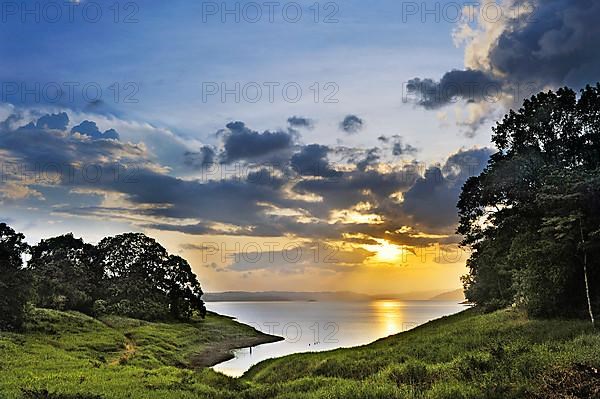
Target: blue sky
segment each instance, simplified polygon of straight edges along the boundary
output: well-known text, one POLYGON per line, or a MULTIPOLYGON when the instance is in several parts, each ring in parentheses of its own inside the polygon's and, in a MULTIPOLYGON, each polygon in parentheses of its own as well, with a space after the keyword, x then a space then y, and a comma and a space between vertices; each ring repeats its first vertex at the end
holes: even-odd
MULTIPOLYGON (((48 23, 49 16, 42 15, 40 23, 32 23, 33 15, 7 15, 8 23, 2 25, 3 80, 41 84, 79 82, 82 86, 95 82, 102 86, 103 111, 168 127, 180 134, 206 140, 227 121, 240 119, 259 129, 275 128, 285 124, 286 115, 303 114, 335 127, 339 118, 348 113, 363 114, 369 131, 356 141, 375 145, 378 134, 406 134, 415 139, 440 127, 427 113, 415 112, 411 104, 402 104, 402 83, 421 74, 438 76, 449 68, 462 66, 462 50, 453 46, 451 35, 454 24, 447 22, 437 23, 432 19, 423 24, 418 16, 403 17, 401 2, 385 1, 370 5, 359 1, 347 1, 336 3, 318 3, 319 17, 312 2, 304 2, 302 18, 295 24, 284 19, 284 3, 274 7, 274 23, 269 22, 269 9, 260 3, 240 2, 221 3, 180 1, 168 2, 135 1, 119 3, 117 17, 114 5, 101 5, 102 16, 97 23, 91 23, 96 7, 86 8, 85 1, 74 7, 72 23, 66 6, 61 7, 63 15, 57 23, 48 23), (246 102, 236 103, 231 95, 225 104, 215 95, 205 102, 202 95, 204 82, 226 83, 231 89, 238 81, 242 87, 253 81, 263 87, 263 99, 255 104, 246 102), (284 101, 280 87, 296 81, 303 90, 301 100, 293 105, 284 101), (322 98, 334 91, 323 86, 328 83, 335 83, 337 104, 313 103, 313 83, 318 83, 322 98), (256 23, 248 22, 252 15, 248 4, 261 4, 262 18, 256 23), (273 103, 267 101, 267 89, 263 82, 279 82, 273 103), (242 10, 239 24, 231 14, 223 24, 222 10, 236 8, 242 10), (115 82, 121 91, 120 101, 114 102, 115 82), (207 14, 213 3, 218 7, 217 15, 207 14), (129 94, 137 103, 124 102, 129 94), (131 81, 135 86, 123 87, 131 81)), ((333 135, 315 132, 309 139, 320 140, 333 135)), ((449 144, 448 133, 435 139, 449 144)), ((86 108, 85 101, 78 99, 76 106, 86 108)), ((295 8, 288 8, 289 20, 295 8)), ((82 89, 74 89, 80 98, 82 89)), ((456 134, 451 134, 450 140, 457 140, 456 134)), ((472 140, 457 145, 470 145, 472 140)), ((92 87, 90 97, 96 98, 92 87)))

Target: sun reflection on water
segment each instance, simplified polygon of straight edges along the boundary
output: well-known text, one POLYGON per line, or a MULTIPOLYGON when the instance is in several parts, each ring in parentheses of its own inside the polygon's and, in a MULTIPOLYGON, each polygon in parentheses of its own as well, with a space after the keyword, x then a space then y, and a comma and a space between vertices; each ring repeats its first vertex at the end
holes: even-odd
POLYGON ((387 336, 401 332, 405 330, 405 325, 407 325, 404 313, 404 305, 402 301, 392 300, 379 300, 373 302, 371 306, 373 307, 377 325, 375 326, 378 330, 379 336, 387 336))

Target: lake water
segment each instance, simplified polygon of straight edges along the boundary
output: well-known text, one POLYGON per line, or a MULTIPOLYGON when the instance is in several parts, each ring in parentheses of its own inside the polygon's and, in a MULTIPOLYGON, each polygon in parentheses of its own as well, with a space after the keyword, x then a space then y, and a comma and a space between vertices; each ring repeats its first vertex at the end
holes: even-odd
POLYGON ((367 302, 206 302, 208 310, 233 317, 240 322, 251 326, 263 332, 284 337, 283 341, 234 351, 235 358, 214 366, 215 370, 231 376, 240 376, 254 364, 267 359, 300 352, 321 351, 366 344, 387 336, 408 330, 431 320, 447 315, 453 314, 465 309, 465 305, 444 301, 415 301, 380 300, 367 302))

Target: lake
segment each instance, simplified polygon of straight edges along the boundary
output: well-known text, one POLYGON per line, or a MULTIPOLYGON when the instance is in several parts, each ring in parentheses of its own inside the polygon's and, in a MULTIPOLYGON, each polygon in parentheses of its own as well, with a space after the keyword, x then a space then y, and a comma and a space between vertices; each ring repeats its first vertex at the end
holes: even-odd
POLYGON ((223 315, 231 316, 242 323, 250 325, 263 332, 284 337, 283 341, 233 351, 235 358, 214 366, 215 370, 231 376, 240 376, 254 364, 267 359, 300 352, 321 351, 366 344, 387 336, 408 330, 432 320, 464 310, 465 306, 455 302, 441 301, 419 301, 378 300, 369 302, 206 302, 207 309, 223 315))

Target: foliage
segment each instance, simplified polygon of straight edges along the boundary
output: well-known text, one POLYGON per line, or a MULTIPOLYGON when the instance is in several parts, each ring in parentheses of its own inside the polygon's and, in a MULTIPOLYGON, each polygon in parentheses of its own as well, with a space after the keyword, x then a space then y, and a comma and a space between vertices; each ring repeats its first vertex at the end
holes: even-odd
POLYGON ((92 309, 93 303, 100 295, 98 289, 103 278, 103 271, 94 261, 94 247, 83 242, 83 240, 74 238, 72 233, 42 241, 31 249, 31 258, 28 265, 34 276, 37 305, 41 307, 63 310, 67 309, 78 310, 89 313, 92 309))
POLYGON ((0 282, 0 329, 17 329, 23 324, 27 302, 33 302, 40 307, 59 310, 77 310, 92 315, 118 314, 148 320, 162 320, 169 318, 188 321, 195 313, 204 318, 206 313, 200 285, 188 262, 179 256, 171 255, 156 241, 142 234, 129 233, 103 239, 96 247, 68 234, 43 240, 31 249, 24 241, 25 237, 2 222, 0 226, 0 271, 2 275, 0 282), (25 252, 32 254, 26 269, 23 262, 25 252))
POLYGON ((25 318, 26 312, 26 306, 30 296, 31 290, 31 278, 29 273, 23 267, 23 257, 29 249, 27 244, 24 240, 24 235, 16 232, 4 223, 0 223, 0 330, 13 330, 21 328, 25 318))
POLYGON ((516 303, 536 316, 582 316, 600 311, 600 213, 600 83, 594 87, 587 86, 578 97, 573 90, 566 88, 539 94, 526 101, 518 111, 511 110, 494 128, 492 140, 500 151, 492 156, 485 170, 478 176, 470 178, 465 184, 458 204, 460 221, 457 231, 465 237, 462 244, 472 248, 472 255, 468 262, 470 272, 463 280, 467 298, 490 311, 516 303))
POLYGON ((142 234, 129 233, 103 239, 97 246, 97 260, 105 271, 106 277, 104 281, 106 308, 107 312, 148 320, 162 319, 169 315, 179 319, 189 319, 196 310, 203 316, 206 312, 201 298, 202 292, 200 285, 189 264, 181 257, 169 255, 165 248, 154 240, 142 234))

